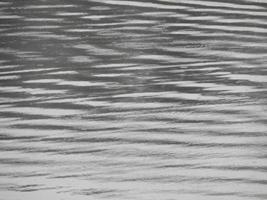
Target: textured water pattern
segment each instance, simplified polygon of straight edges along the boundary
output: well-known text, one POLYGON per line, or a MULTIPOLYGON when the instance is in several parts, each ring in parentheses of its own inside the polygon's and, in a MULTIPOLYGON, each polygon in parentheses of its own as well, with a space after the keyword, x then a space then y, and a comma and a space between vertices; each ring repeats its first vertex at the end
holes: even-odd
POLYGON ((69 200, 99 199, 116 200, 253 200, 267 199, 267 27, 267 1, 263 0, 108 0, 1 0, 0 5, 0 200, 34 200, 38 199, 69 200))

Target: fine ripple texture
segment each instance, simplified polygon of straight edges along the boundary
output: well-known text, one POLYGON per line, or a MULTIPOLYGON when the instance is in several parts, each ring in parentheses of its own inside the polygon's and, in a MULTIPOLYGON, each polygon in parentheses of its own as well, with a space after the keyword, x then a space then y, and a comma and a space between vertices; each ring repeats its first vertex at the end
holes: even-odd
POLYGON ((0 5, 0 200, 34 200, 38 199, 69 200, 99 199, 130 200, 260 200, 267 199, 267 65, 267 2, 263 0, 79 0, 51 0, 35 1, 1 0, 0 5))

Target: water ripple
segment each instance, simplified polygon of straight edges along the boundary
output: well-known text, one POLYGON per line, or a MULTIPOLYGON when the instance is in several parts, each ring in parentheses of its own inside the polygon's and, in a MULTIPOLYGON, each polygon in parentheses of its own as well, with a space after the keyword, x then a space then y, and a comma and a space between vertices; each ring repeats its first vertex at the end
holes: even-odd
POLYGON ((26 1, 4 0, 0 2, 0 176, 0 199, 33 199, 45 197, 53 199, 167 199, 188 199, 211 200, 218 199, 255 200, 266 199, 267 143, 266 135, 267 131, 267 90, 266 63, 267 3, 263 0, 241 0, 237 1, 221 0, 157 0, 153 1, 147 0, 71 0, 66 3, 62 0, 50 1, 26 1))

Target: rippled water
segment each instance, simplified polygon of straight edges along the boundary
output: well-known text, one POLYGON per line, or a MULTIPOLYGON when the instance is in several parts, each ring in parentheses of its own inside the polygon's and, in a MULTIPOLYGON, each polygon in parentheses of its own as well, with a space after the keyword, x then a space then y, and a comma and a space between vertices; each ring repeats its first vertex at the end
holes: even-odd
POLYGON ((267 0, 149 0, 45 0, 35 1, 1 0, 0 5, 0 194, 0 200, 48 199, 81 200, 85 199, 144 200, 156 199, 163 200, 207 200, 212 199, 239 200, 267 199, 267 147, 267 0))

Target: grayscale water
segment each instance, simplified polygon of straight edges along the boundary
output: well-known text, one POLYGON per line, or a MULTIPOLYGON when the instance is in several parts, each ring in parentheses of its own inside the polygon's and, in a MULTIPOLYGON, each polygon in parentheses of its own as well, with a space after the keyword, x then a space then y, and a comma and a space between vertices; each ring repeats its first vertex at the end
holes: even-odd
POLYGON ((0 200, 128 200, 254 200, 267 199, 267 14, 267 1, 263 0, 40 0, 1 0, 0 5, 0 200))

